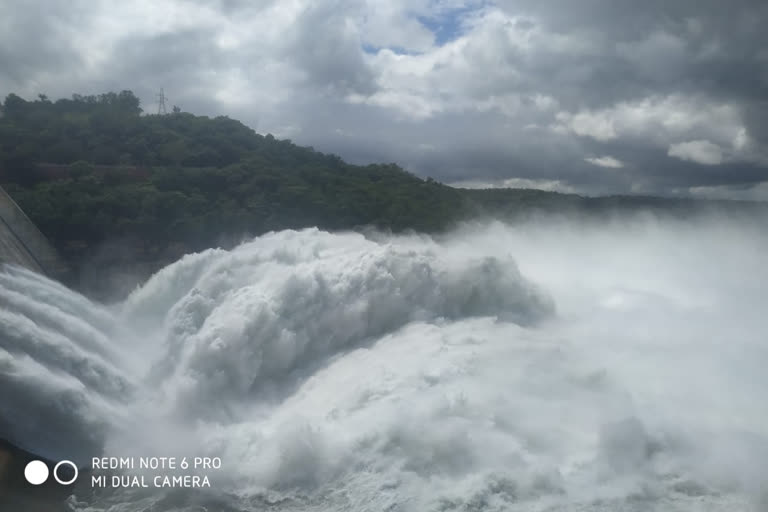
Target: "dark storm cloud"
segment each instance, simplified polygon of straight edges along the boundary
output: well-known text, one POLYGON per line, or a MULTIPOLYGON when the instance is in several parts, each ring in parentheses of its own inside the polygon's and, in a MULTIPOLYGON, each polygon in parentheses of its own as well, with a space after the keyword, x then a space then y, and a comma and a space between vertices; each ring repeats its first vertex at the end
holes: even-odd
POLYGON ((729 194, 768 180, 768 39, 763 28, 768 20, 768 3, 763 1, 675 0, 591 0, 405 1, 334 0, 317 2, 163 0, 130 3, 26 2, 6 1, 0 7, 0 92, 56 96, 129 88, 140 94, 146 112, 156 111, 155 95, 162 86, 173 103, 195 113, 231 115, 254 127, 358 162, 395 161, 415 172, 445 181, 530 183, 592 193, 620 192, 673 193, 719 186, 729 194), (444 18, 450 12, 450 38, 429 20, 444 18))

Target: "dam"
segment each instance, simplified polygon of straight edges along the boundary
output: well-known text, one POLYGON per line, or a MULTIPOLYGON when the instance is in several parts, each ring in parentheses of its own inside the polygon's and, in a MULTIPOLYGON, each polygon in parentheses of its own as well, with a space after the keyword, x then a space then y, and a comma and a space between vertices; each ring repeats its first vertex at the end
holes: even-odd
POLYGON ((51 278, 59 280, 67 275, 69 269, 48 240, 2 187, 0 187, 0 263, 7 263, 14 264, 45 275, 51 278))
MULTIPOLYGON (((57 280, 63 279, 69 274, 69 269, 52 245, 4 189, 0 186, 0 267, 5 263, 16 265, 57 280)), ((52 512, 62 510, 63 501, 70 491, 69 487, 58 486, 51 482, 38 488, 34 488, 23 479, 24 468, 29 461, 42 458, 17 446, 2 437, 4 433, 0 430, 0 508, 4 509, 26 510, 33 512, 52 512)), ((5 419, 0 414, 0 426, 4 426, 5 419)), ((3 309, 9 305, 5 302, 1 302, 3 309)), ((8 334, 0 331, 0 338, 8 334)))

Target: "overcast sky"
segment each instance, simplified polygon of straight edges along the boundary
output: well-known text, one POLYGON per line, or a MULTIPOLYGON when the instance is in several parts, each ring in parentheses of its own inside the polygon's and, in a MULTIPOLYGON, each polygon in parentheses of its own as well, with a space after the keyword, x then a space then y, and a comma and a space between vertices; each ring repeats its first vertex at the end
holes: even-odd
POLYGON ((146 112, 157 112, 156 94, 163 86, 171 104, 200 115, 229 115, 256 129, 360 163, 395 162, 413 172, 452 184, 526 186, 591 194, 645 193, 768 199, 768 3, 764 0, 267 0, 173 0, 103 1, 0 0, 0 95, 14 92, 30 99, 43 92, 53 98, 131 88, 141 99, 146 112))

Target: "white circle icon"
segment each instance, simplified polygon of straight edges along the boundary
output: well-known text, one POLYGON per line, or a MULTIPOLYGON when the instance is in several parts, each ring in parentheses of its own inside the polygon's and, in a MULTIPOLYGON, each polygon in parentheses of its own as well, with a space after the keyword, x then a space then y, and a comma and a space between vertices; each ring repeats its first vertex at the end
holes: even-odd
POLYGON ((78 469, 74 462, 66 460, 63 460, 56 464, 53 471, 53 475, 55 479, 59 484, 63 485, 67 485, 71 484, 77 480, 79 473, 78 469), (58 473, 58 469, 64 464, 69 465, 73 468, 74 472, 74 476, 69 480, 65 481, 59 478, 58 473))
POLYGON ((41 485, 49 478, 49 470, 47 465, 43 462, 39 460, 28 462, 24 472, 25 477, 28 482, 33 485, 41 485))

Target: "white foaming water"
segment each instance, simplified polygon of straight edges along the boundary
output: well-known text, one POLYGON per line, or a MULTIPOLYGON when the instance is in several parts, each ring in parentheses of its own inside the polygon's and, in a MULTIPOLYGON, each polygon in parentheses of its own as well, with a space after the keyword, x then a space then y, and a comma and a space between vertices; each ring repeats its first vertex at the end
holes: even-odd
POLYGON ((137 510, 338 510, 439 511, 554 510, 765 510, 768 485, 768 386, 767 271, 768 235, 761 226, 722 221, 680 223, 638 219, 610 223, 546 222, 512 226, 495 223, 472 226, 441 239, 331 234, 314 230, 268 234, 229 251, 212 250, 186 257, 162 270, 121 304, 105 309, 46 279, 12 267, 0 272, 0 434, 46 456, 85 461, 91 456, 204 455, 221 457, 225 469, 213 474, 212 493, 111 492, 73 499, 73 509, 92 512, 137 510))

